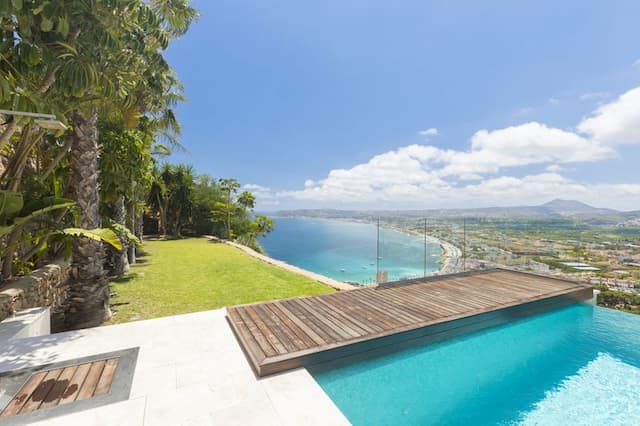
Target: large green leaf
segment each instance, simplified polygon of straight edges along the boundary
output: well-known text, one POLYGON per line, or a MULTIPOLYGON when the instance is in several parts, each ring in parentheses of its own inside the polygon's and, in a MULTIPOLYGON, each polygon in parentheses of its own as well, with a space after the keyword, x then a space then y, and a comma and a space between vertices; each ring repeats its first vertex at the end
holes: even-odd
POLYGON ((123 248, 119 238, 118 237, 115 232, 110 229, 106 228, 85 229, 81 228, 65 228, 59 234, 76 237, 84 237, 92 239, 96 241, 101 241, 107 243, 117 250, 121 251, 123 248))
POLYGON ((65 198, 58 197, 48 196, 50 197, 45 197, 26 203, 21 212, 21 216, 27 216, 29 215, 47 208, 53 208, 53 210, 60 208, 74 207, 75 201, 65 198))
POLYGON ((133 243, 136 247, 141 248, 143 243, 125 226, 114 221, 109 221, 108 225, 111 230, 118 234, 122 235, 128 242, 133 243))
POLYGON ((10 217, 20 212, 23 207, 23 198, 21 193, 3 190, 0 190, 0 214, 6 217, 10 217))
POLYGON ((9 225, 11 226, 0 226, 0 238, 10 233, 15 227, 14 225, 9 225))
POLYGON ((32 212, 26 216, 22 216, 15 218, 12 225, 8 226, 4 226, 0 227, 0 237, 2 237, 25 225, 30 221, 49 212, 65 208, 69 208, 74 206, 75 202, 65 202, 52 205, 36 210, 32 212))

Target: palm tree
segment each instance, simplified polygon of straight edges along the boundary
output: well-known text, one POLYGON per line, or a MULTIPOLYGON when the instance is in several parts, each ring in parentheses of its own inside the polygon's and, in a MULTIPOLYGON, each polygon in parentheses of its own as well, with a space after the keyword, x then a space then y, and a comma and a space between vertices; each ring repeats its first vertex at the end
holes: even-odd
POLYGON ((226 206, 224 206, 226 215, 226 238, 231 240, 231 220, 233 205, 233 195, 237 192, 240 187, 240 183, 235 179, 223 178, 219 180, 219 184, 221 188, 226 194, 226 206))

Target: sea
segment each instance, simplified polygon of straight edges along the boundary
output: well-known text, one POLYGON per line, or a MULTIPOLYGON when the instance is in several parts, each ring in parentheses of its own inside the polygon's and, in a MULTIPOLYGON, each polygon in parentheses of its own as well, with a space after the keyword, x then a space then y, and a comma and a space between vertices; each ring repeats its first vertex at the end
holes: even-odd
POLYGON ((425 272, 425 257, 427 275, 439 270, 442 251, 439 245, 432 242, 427 243, 425 252, 424 238, 393 230, 381 228, 379 234, 379 256, 377 256, 378 229, 376 225, 370 224, 311 218, 279 218, 275 217, 275 230, 259 241, 269 256, 310 271, 341 281, 362 284, 374 283, 377 269, 387 272, 389 281, 423 276, 425 272))

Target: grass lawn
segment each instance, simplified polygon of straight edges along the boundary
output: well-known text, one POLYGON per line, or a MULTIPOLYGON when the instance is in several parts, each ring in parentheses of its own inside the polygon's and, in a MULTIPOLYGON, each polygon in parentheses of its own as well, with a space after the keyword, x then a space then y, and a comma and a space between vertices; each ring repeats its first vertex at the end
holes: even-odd
POLYGON ((145 256, 140 259, 140 263, 132 267, 128 275, 111 283, 111 290, 118 294, 111 300, 114 316, 110 323, 119 323, 219 308, 226 306, 305 295, 315 295, 334 291, 331 287, 265 263, 251 257, 235 248, 201 238, 149 241, 144 244, 145 256))

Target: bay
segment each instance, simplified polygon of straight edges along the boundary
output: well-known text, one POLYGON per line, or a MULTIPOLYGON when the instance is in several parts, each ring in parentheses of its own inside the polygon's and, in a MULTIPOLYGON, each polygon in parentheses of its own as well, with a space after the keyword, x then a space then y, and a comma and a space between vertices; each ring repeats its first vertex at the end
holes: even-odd
MULTIPOLYGON (((376 266, 377 227, 372 224, 308 218, 275 218, 276 229, 260 241, 269 256, 337 280, 362 284, 375 282, 376 266)), ((425 251, 423 238, 392 230, 380 228, 380 271, 387 271, 389 281, 422 276, 424 272, 425 251)), ((430 274, 438 270, 442 252, 439 245, 429 242, 426 251, 426 273, 430 274)))

